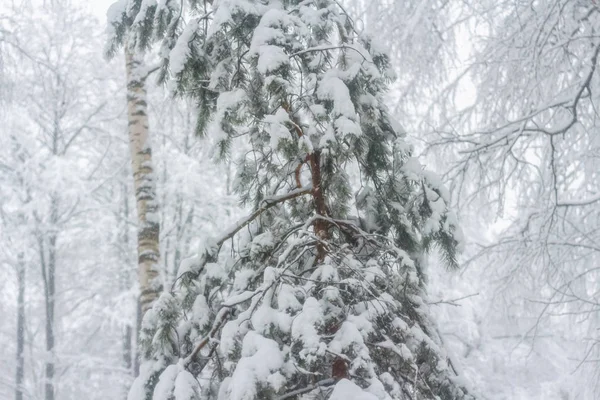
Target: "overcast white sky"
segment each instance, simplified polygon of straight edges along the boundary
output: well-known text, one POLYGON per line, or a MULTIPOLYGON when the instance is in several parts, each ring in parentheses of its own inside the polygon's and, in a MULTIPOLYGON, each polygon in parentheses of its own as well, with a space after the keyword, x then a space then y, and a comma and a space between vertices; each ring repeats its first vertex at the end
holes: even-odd
POLYGON ((112 3, 116 1, 117 0, 89 0, 89 4, 90 8, 98 17, 100 19, 103 21, 106 19, 106 12, 108 8, 112 3))

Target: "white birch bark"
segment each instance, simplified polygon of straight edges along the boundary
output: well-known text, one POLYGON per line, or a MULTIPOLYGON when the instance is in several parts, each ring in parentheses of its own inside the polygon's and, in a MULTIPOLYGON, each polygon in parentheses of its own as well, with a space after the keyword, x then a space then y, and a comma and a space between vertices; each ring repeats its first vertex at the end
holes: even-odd
POLYGON ((138 218, 138 270, 140 289, 140 300, 142 315, 150 308, 162 289, 158 268, 160 258, 158 206, 156 194, 156 178, 154 173, 149 133, 149 125, 147 111, 147 94, 144 86, 146 75, 142 68, 142 64, 129 49, 125 46, 127 85, 128 119, 128 130, 138 218))

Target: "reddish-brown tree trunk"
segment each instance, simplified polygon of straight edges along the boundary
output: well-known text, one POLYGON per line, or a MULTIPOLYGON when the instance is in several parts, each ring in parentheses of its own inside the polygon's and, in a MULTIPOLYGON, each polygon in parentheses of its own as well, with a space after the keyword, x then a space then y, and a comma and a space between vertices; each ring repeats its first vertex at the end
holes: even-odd
POLYGON ((318 150, 314 150, 309 156, 310 165, 312 180, 312 193, 315 210, 318 216, 314 224, 314 228, 315 234, 319 241, 317 245, 317 261, 322 262, 326 254, 326 248, 325 241, 329 238, 328 223, 323 217, 328 217, 326 202, 323 192, 321 170, 321 152, 318 150))
MULTIPOLYGON (((311 174, 312 191, 311 192, 313 199, 315 210, 318 216, 313 225, 314 230, 318 241, 317 248, 317 262, 323 262, 327 250, 325 242, 329 237, 329 222, 323 218, 328 217, 328 213, 325 198, 323 191, 321 168, 321 150, 313 150, 307 157, 305 161, 309 163, 311 174)), ((300 123, 294 118, 292 109, 288 103, 284 102, 281 107, 287 112, 294 125, 294 129, 299 138, 304 136, 300 123)), ((301 189, 300 174, 303 163, 300 163, 296 169, 295 174, 296 186, 301 189)))

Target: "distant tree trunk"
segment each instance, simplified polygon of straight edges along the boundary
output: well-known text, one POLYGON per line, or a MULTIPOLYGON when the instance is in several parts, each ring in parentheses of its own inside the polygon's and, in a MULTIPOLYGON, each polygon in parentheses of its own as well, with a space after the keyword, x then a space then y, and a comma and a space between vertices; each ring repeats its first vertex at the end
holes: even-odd
MULTIPOLYGON (((132 343, 133 335, 133 330, 131 325, 126 325, 124 330, 123 337, 123 363, 125 368, 129 373, 131 375, 135 377, 133 369, 133 364, 132 362, 134 358, 133 353, 132 343)), ((129 388, 128 390, 128 385, 125 385, 124 390, 123 398, 127 399, 129 388)))
POLYGON ((135 328, 136 326, 135 345, 136 343, 135 350, 135 356, 133 359, 133 373, 134 377, 138 377, 140 372, 140 362, 139 349, 138 340, 141 328, 142 316, 141 305, 139 297, 136 303, 136 323, 135 328))
MULTIPOLYGON (((121 184, 122 212, 120 239, 122 246, 122 259, 124 267, 121 271, 120 276, 121 280, 120 285, 121 290, 126 291, 131 288, 132 281, 129 267, 131 262, 129 255, 129 247, 130 243, 128 222, 130 218, 128 192, 127 183, 121 184)), ((124 327, 122 339, 122 350, 123 366, 131 375, 135 377, 133 367, 133 361, 135 358, 133 342, 133 329, 132 327, 136 325, 136 321, 132 321, 124 327)), ((127 399, 128 386, 124 388, 124 398, 127 399)))
POLYGON ((16 375, 15 400, 23 400, 24 364, 24 347, 25 313, 25 279, 26 275, 25 268, 24 257, 23 253, 19 253, 18 258, 17 274, 18 286, 17 309, 17 340, 16 363, 16 375))
POLYGON ((151 147, 149 137, 149 127, 147 111, 146 91, 144 85, 147 73, 142 72, 141 64, 126 46, 125 54, 126 62, 129 137, 138 219, 138 271, 140 287, 140 303, 142 315, 150 308, 162 289, 157 266, 160 260, 158 206, 156 196, 156 180, 153 168, 151 147))
POLYGON ((124 366, 127 370, 132 372, 132 357, 133 359, 132 350, 132 329, 131 325, 127 325, 123 334, 123 358, 124 366))
POLYGON ((56 288, 55 287, 56 259, 56 236, 53 232, 48 239, 49 244, 48 259, 48 294, 46 300, 46 348, 49 357, 45 369, 46 373, 45 394, 45 400, 54 400, 54 383, 55 367, 54 352, 55 344, 54 325, 55 303, 56 288))
MULTIPOLYGON (((170 287, 174 281, 174 277, 170 273, 169 269, 171 254, 171 236, 167 231, 163 230, 162 246, 161 253, 163 263, 164 279, 166 286, 170 287)), ((168 179, 168 164, 166 158, 162 158, 161 175, 160 181, 164 188, 168 179)), ((175 215, 172 222, 168 221, 167 207, 166 206, 161 209, 161 221, 163 221, 163 229, 167 227, 170 222, 173 224, 170 226, 176 226, 177 224, 175 215)), ((161 204, 167 204, 167 189, 162 192, 161 204)), ((162 147, 165 148, 167 144, 166 141, 166 134, 161 135, 162 143, 162 147)), ((172 128, 173 125, 173 116, 171 114, 169 123, 172 128)))
POLYGON ((38 235, 39 250, 41 269, 44 287, 45 305, 45 328, 46 350, 45 365, 44 400, 54 400, 55 354, 54 356, 55 340, 54 323, 56 288, 56 244, 57 240, 56 225, 58 221, 58 207, 56 199, 52 196, 49 222, 51 227, 47 232, 43 232, 38 235))

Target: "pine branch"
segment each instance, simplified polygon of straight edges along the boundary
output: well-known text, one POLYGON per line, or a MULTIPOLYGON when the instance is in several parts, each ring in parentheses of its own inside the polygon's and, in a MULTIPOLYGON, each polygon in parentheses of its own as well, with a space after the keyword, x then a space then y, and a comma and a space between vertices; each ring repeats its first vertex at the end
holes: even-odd
POLYGON ((184 366, 186 367, 195 359, 198 354, 210 341, 223 326, 228 319, 231 314, 231 308, 222 308, 220 313, 221 315, 216 318, 210 331, 196 346, 189 356, 184 360, 184 366))
POLYGON ((172 290, 179 279, 181 279, 185 273, 192 273, 192 277, 200 274, 207 262, 215 260, 223 244, 228 240, 232 238, 241 230, 257 218, 263 213, 276 205, 312 192, 312 185, 308 185, 304 187, 297 189, 285 194, 266 198, 262 202, 265 204, 246 217, 240 220, 228 229, 215 241, 210 250, 201 255, 193 257, 198 259, 189 270, 179 275, 173 283, 172 290))
POLYGON ((276 398, 276 400, 284 400, 301 394, 306 393, 318 388, 332 386, 337 381, 333 378, 329 378, 320 381, 312 385, 292 391, 276 398))
POLYGON ((276 205, 312 192, 312 185, 307 185, 307 186, 297 189, 285 194, 264 199, 263 201, 264 205, 245 218, 241 220, 225 231, 217 241, 216 244, 219 249, 227 240, 232 238, 238 232, 266 211, 276 205))

